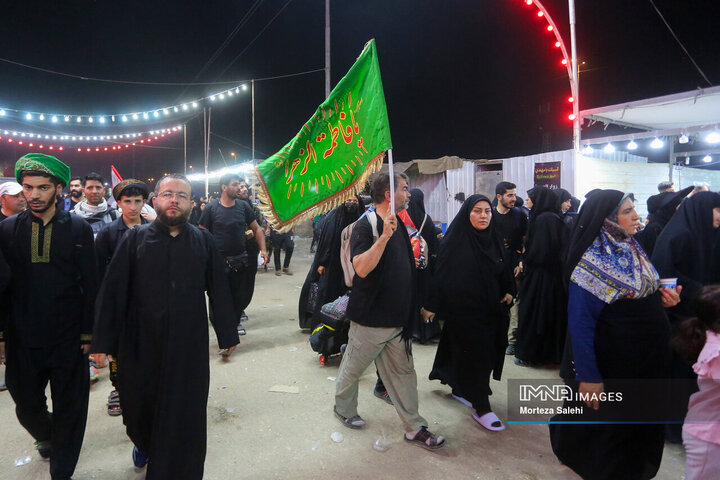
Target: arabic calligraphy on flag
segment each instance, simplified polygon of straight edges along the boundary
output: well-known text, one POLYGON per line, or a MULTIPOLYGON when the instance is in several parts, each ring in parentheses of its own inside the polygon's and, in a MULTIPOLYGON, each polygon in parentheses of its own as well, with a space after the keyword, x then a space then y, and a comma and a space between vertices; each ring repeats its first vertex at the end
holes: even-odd
POLYGON ((272 227, 278 231, 287 231, 298 222, 332 209, 363 188, 367 179, 382 164, 386 150, 392 148, 387 112, 374 39, 371 40, 348 72, 290 142, 255 168, 255 177, 262 209, 272 227))

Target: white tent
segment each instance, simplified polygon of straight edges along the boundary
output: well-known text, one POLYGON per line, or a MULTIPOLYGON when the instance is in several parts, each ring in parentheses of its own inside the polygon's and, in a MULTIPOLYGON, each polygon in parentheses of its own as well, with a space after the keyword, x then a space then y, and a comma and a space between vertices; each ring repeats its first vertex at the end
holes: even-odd
POLYGON ((720 142, 707 142, 707 135, 714 132, 718 135, 720 128, 720 87, 712 87, 658 97, 579 111, 581 121, 586 120, 591 124, 597 122, 616 125, 641 130, 640 132, 596 138, 585 138, 580 141, 581 148, 591 145, 598 145, 631 140, 653 138, 666 138, 681 143, 688 143, 693 136, 695 141, 691 150, 675 154, 672 147, 667 160, 672 161, 679 156, 720 153, 720 142))

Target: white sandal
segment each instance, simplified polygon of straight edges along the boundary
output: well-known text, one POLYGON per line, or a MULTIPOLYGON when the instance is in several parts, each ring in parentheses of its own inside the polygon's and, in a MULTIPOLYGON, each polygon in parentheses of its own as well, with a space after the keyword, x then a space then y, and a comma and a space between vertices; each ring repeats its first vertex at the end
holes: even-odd
POLYGON ((479 416, 476 411, 472 415, 473 419, 485 428, 491 431, 503 431, 506 427, 495 413, 491 411, 481 416, 479 416))

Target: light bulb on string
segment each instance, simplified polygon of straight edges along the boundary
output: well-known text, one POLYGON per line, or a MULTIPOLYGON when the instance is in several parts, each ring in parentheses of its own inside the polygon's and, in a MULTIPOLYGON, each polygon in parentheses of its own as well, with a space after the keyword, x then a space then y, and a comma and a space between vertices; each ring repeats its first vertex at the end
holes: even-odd
POLYGON ((563 65, 567 65, 568 62, 566 58, 564 58, 561 60, 561 64, 563 65))
POLYGON ((664 146, 664 142, 658 138, 656 138, 650 143, 651 148, 655 149, 659 149, 663 147, 664 146))
POLYGON ((705 137, 705 141, 708 143, 714 144, 716 143, 720 143, 720 133, 714 131, 709 134, 705 137))
POLYGON ((124 115, 121 117, 121 121, 123 122, 127 122, 127 117, 128 116, 124 115))
POLYGON ((39 120, 44 121, 45 119, 45 118, 44 114, 40 114, 39 116, 39 120))
POLYGON ((537 14, 538 17, 543 17, 544 15, 545 14, 541 11, 538 11, 537 14))
POLYGON ((94 121, 94 120, 92 116, 88 118, 88 122, 91 123, 95 122, 94 121))
POLYGON ((552 32, 553 31, 553 27, 552 25, 548 25, 546 28, 548 32, 552 32))
POLYGON ((82 119, 79 115, 76 119, 77 123, 81 123, 82 121, 82 119))
POLYGON ((554 45, 557 49, 558 48, 561 46, 561 42, 560 41, 556 41, 554 45))
POLYGON ((57 120, 57 116, 53 115, 51 119, 52 124, 53 123, 56 123, 58 119, 57 120))
POLYGON ((144 114, 143 112, 143 117, 144 119, 148 119, 149 117, 148 113, 146 111, 144 114))
POLYGON ((198 106, 197 102, 192 102, 192 106, 193 108, 197 108, 198 106))
POLYGON ((176 114, 179 110, 177 106, 173 108, 173 110, 176 114))
POLYGON ((28 120, 32 120, 32 115, 29 113, 26 114, 26 119, 28 120))
POLYGON ((6 114, 5 110, 4 109, 0 109, 0 116, 5 116, 6 114))
POLYGON ((576 117, 574 113, 572 113, 568 115, 568 119, 572 121, 574 121, 576 117))
POLYGON ((159 116, 159 112, 158 111, 154 111, 156 112, 153 112, 153 116, 156 118, 160 117, 159 116))
POLYGON ((702 158, 703 162, 708 163, 712 161, 712 157, 709 155, 707 155, 702 158))

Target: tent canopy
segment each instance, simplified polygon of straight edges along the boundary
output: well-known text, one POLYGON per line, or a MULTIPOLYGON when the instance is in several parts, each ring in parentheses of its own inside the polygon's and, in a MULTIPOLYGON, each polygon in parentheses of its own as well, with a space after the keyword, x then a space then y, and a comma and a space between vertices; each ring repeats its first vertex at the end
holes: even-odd
MULTIPOLYGON (((437 159, 417 159, 406 162, 394 162, 394 171, 399 172, 407 172, 411 167, 416 166, 418 173, 426 175, 440 173, 450 170, 458 169, 463 167, 463 159, 456 156, 444 156, 437 159)), ((388 172, 388 165, 386 164, 381 167, 381 172, 388 172)))
POLYGON ((581 145, 631 138, 668 137, 716 129, 720 124, 720 87, 712 87, 680 93, 580 111, 580 120, 586 119, 645 131, 629 135, 619 135, 605 138, 582 139, 581 145))

